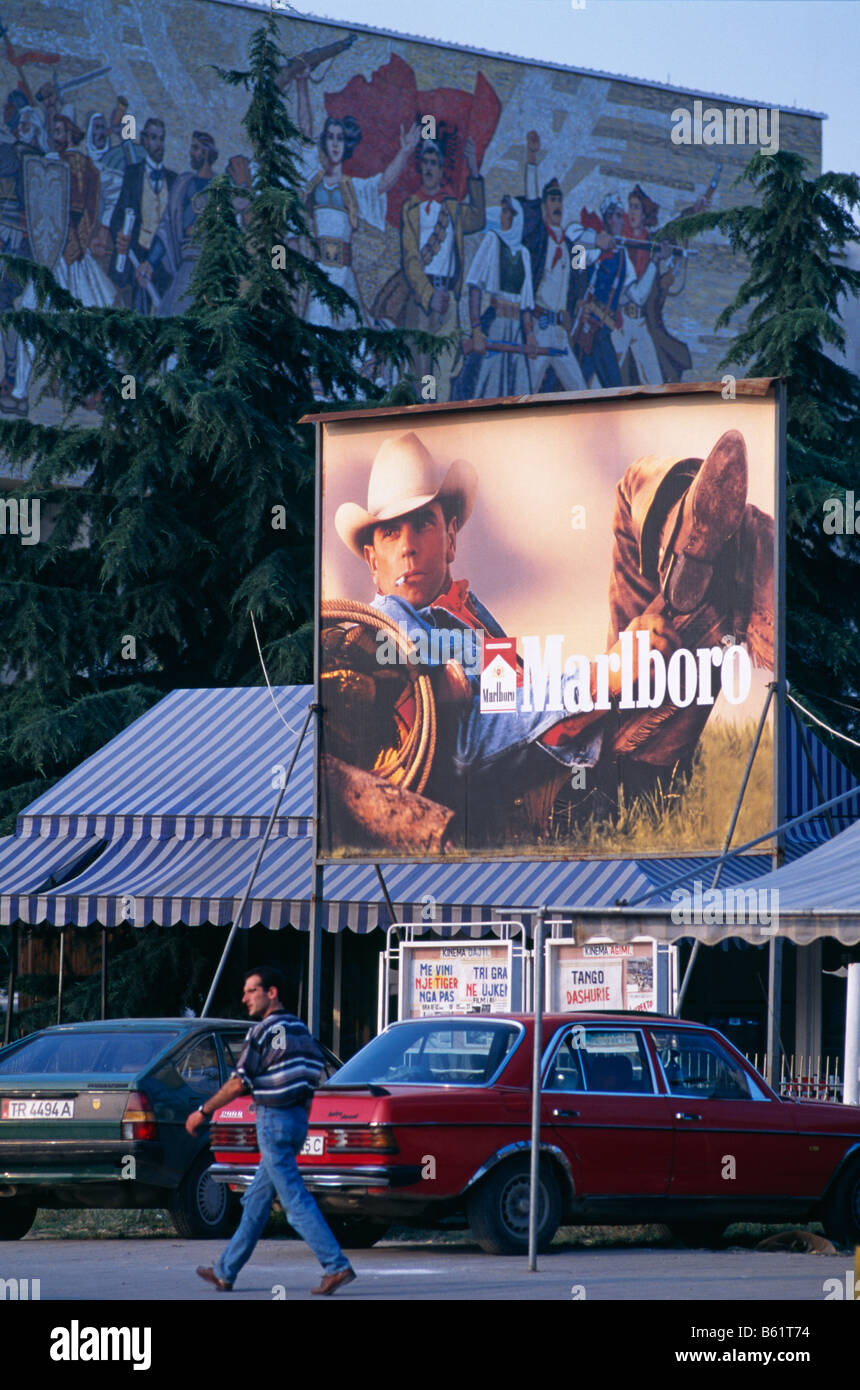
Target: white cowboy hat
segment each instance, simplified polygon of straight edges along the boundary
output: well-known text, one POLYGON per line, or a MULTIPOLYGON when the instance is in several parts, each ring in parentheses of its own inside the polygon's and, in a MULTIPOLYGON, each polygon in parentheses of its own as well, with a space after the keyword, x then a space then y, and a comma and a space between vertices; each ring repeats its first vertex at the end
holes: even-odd
POLYGON ((342 541, 357 557, 362 558, 362 533, 382 522, 413 512, 433 501, 451 497, 457 499, 459 526, 463 525, 471 514, 478 485, 477 475, 473 466, 465 460, 457 459, 447 467, 435 458, 414 432, 385 439, 376 454, 369 477, 367 509, 351 502, 341 504, 335 515, 335 527, 342 541))

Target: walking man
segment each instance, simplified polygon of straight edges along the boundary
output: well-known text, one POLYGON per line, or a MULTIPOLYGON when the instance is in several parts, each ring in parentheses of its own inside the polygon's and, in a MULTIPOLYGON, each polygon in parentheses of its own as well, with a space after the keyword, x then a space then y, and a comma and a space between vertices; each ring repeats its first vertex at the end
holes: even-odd
POLYGON ((243 1002, 253 1020, 234 1074, 223 1087, 186 1118, 186 1130, 192 1135, 217 1109, 249 1090, 255 1100, 260 1163, 252 1183, 242 1198, 242 1221, 215 1267, 197 1267, 198 1275, 224 1292, 232 1289, 236 1275, 250 1257, 266 1225, 274 1198, 277 1194, 290 1224, 315 1253, 326 1273, 313 1293, 328 1296, 357 1277, 301 1178, 296 1159, 307 1135, 310 1103, 324 1064, 318 1047, 305 1025, 283 1007, 284 978, 278 969, 267 967, 249 972, 244 981, 243 1002))

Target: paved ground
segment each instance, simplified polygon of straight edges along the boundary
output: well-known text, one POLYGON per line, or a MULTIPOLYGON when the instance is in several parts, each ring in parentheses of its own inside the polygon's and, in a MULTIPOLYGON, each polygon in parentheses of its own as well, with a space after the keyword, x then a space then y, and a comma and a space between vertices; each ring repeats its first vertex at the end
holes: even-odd
MULTIPOLYGON (((465 1241, 455 1247, 397 1240, 352 1255, 360 1279, 336 1295, 338 1300, 572 1300, 663 1300, 710 1303, 726 1299, 822 1303, 835 1288, 824 1281, 839 1280, 844 1295, 846 1273, 854 1263, 848 1254, 826 1257, 732 1249, 716 1252, 660 1248, 561 1250, 540 1257, 538 1273, 529 1273, 524 1258, 492 1258, 465 1241)), ((177 1240, 25 1240, 0 1246, 0 1278, 39 1279, 41 1300, 210 1300, 232 1302, 247 1300, 306 1299, 320 1272, 314 1257, 299 1242, 275 1239, 263 1241, 241 1274, 233 1294, 220 1294, 195 1276, 196 1265, 211 1264, 222 1246, 218 1243, 177 1240)))

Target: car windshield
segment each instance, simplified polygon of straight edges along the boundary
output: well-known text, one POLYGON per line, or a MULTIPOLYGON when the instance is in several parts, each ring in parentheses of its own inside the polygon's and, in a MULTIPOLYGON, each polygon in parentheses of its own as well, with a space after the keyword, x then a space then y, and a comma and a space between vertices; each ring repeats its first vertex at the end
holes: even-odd
POLYGON ((93 1073, 104 1074, 135 1074, 145 1069, 154 1058, 179 1035, 175 1032, 134 1032, 124 1031, 108 1032, 100 1031, 35 1035, 4 1055, 0 1051, 0 1075, 93 1073))
POLYGON ((341 1068, 328 1084, 335 1088, 344 1085, 388 1084, 392 1083, 476 1086, 490 1081, 514 1046, 519 1032, 515 1024, 457 1020, 443 1024, 438 1021, 418 1020, 395 1026, 372 1041, 341 1068))

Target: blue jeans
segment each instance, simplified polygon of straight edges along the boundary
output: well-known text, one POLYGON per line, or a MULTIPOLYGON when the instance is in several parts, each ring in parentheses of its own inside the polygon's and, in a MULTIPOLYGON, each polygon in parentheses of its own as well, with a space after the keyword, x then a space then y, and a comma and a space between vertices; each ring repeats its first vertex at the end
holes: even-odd
POLYGON ((240 1270, 250 1257, 267 1223, 275 1195, 279 1198, 290 1225, 314 1252, 328 1275, 349 1267, 349 1262, 323 1217, 314 1199, 305 1187, 295 1159, 303 1144, 308 1130, 308 1113, 300 1107, 278 1109, 258 1104, 256 1114, 257 1131, 261 1160, 253 1181, 241 1199, 243 1210, 241 1222, 214 1269, 219 1278, 232 1284, 240 1270))

